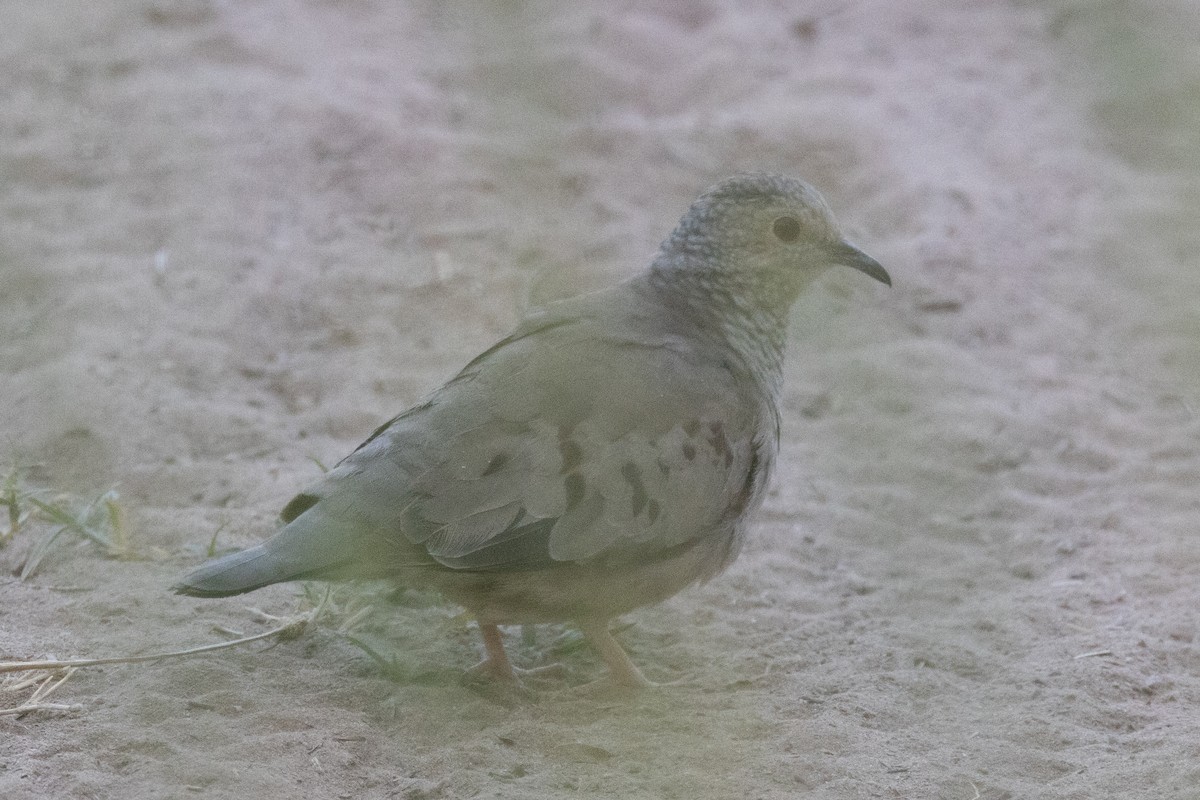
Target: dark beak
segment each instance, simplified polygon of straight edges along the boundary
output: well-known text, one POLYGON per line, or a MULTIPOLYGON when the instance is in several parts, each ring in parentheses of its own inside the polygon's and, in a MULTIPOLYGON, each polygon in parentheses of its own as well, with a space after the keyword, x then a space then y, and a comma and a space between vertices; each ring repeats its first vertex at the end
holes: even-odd
POLYGON ((831 259, 834 263, 850 267, 860 271, 890 287, 892 285, 890 277, 886 271, 877 261, 847 242, 839 242, 830 248, 831 259))

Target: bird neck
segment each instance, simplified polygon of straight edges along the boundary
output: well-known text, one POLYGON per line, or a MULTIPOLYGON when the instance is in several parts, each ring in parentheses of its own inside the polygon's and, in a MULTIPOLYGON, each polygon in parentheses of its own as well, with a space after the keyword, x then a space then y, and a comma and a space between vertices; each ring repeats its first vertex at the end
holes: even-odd
POLYGON ((656 261, 647 277, 650 286, 662 299, 662 307, 676 310, 681 323, 690 327, 692 334, 711 341, 729 352, 748 374, 764 384, 763 389, 773 395, 777 393, 781 380, 783 356, 790 306, 795 294, 785 290, 782 297, 777 287, 754 285, 749 281, 739 281, 728 273, 696 266, 680 267, 674 258, 671 264, 664 267, 656 261))

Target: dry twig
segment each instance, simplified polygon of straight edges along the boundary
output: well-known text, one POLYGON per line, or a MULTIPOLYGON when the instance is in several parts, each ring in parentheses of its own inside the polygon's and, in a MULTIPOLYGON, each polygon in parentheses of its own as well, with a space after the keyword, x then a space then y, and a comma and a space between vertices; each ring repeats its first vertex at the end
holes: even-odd
POLYGON ((75 673, 74 667, 63 670, 51 670, 46 676, 31 676, 21 679, 7 681, 0 687, 5 691, 18 691, 36 683, 37 687, 27 700, 16 706, 8 708, 0 708, 0 716, 19 716, 36 711, 50 711, 71 712, 79 710, 82 706, 75 704, 47 703, 45 699, 75 673))
POLYGON ((34 670, 50 670, 71 669, 104 665, 138 663, 190 656, 233 647, 276 636, 283 640, 294 638, 300 635, 312 618, 312 614, 284 621, 278 626, 265 632, 230 641, 195 647, 183 650, 136 656, 67 660, 53 660, 18 662, 0 662, 0 673, 34 670))

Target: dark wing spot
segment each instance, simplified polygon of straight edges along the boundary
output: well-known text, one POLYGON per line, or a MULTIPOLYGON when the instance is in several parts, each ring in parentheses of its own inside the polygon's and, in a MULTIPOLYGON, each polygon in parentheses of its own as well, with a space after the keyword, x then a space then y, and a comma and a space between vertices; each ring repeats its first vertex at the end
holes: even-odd
POLYGON ((577 473, 571 473, 566 478, 564 484, 566 495, 566 510, 569 511, 576 507, 582 501, 586 491, 586 485, 585 481, 581 475, 577 473))
POLYGON ((508 453, 501 452, 496 454, 489 462, 481 474, 481 477, 488 476, 500 471, 510 461, 510 457, 508 453))
POLYGON ((301 493, 288 502, 281 512, 280 517, 284 523, 289 523, 300 516, 318 502, 320 498, 312 494, 301 493))
POLYGON ((647 508, 648 519, 651 524, 655 523, 661 512, 661 507, 658 501, 652 499, 648 501, 647 508))
POLYGON ((632 491, 631 510, 632 515, 636 517, 643 511, 649 502, 649 497, 642 482, 640 469, 634 462, 626 462, 621 469, 622 476, 630 485, 632 491))
POLYGON ((708 441, 718 455, 723 457, 725 467, 728 468, 732 465, 734 458, 733 453, 723 429, 723 423, 717 421, 710 424, 710 430, 712 434, 708 439, 708 441))
POLYGON ((685 434, 690 437, 695 436, 699 431, 701 427, 701 424, 699 420, 690 420, 682 425, 685 434))
POLYGON ((696 456, 696 449, 694 445, 689 442, 685 442, 682 447, 683 456, 689 461, 693 461, 696 456))

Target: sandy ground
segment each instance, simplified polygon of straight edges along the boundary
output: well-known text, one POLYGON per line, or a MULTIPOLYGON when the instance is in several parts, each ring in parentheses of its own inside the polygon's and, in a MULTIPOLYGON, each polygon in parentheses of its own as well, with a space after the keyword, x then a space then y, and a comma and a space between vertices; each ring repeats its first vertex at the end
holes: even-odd
MULTIPOLYGON (((567 691, 604 671, 595 656, 552 625, 509 643, 520 664, 563 661, 568 676, 515 700, 463 687, 458 676, 479 657, 473 625, 435 597, 368 586, 338 590, 330 613, 298 639, 185 660, 79 671, 52 696, 77 711, 0 717, 0 797, 23 798, 980 798, 1200 797, 1200 543, 1200 239, 1195 222, 1200 202, 1200 8, 1187 0, 1010 2, 628 3, 490 3, 459 11, 437 2, 279 0, 152 2, 5 2, 0 65, 0 458, 24 466, 26 486, 85 500, 116 485, 128 522, 132 557, 109 558, 94 545, 66 536, 26 582, 14 574, 51 527, 31 524, 0 550, 0 659, 130 655, 221 641, 214 624, 250 633, 269 629, 246 606, 285 617, 311 607, 296 584, 218 602, 172 597, 166 587, 209 547, 243 547, 268 534, 280 505, 385 419, 421 398, 537 303, 608 283, 641 268, 696 193, 735 170, 770 169, 805 177, 823 190, 856 241, 891 270, 891 292, 851 274, 833 276, 800 303, 791 332, 780 470, 746 553, 722 578, 627 618, 622 640, 653 680, 682 682, 628 700, 567 691), (386 671, 337 630, 362 603, 375 609, 357 630, 392 660, 386 671)), ((26 691, 0 693, 0 709, 27 698, 26 691)))

